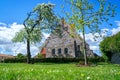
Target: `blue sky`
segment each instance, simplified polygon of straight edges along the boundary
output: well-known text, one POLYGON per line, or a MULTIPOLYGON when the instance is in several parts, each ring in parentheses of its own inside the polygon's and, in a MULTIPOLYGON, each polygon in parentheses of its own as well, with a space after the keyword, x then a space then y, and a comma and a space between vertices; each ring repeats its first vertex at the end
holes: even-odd
POLYGON ((26 17, 27 13, 31 11, 36 5, 42 3, 46 3, 50 2, 54 4, 56 4, 55 10, 56 9, 55 11, 59 12, 60 9, 62 4, 64 4, 63 0, 0 0, 0 11, 1 9, 0 14, 0 21, 6 23, 10 24, 11 23, 15 22, 20 23, 24 22, 23 21, 26 17))
MULTIPOLYGON (((18 32, 21 28, 22 30, 23 26, 22 24, 24 20, 27 16, 27 13, 31 11, 36 5, 42 3, 47 3, 49 2, 57 5, 55 6, 54 10, 57 15, 64 16, 64 14, 60 11, 62 10, 61 7, 63 4, 65 7, 65 9, 69 11, 69 5, 67 4, 62 0, 0 0, 0 53, 3 53, 15 55, 17 53, 21 52, 25 54, 25 51, 26 47, 25 43, 16 43, 16 44, 11 42, 11 40, 15 34, 15 32, 18 32)), ((106 29, 112 33, 112 35, 120 31, 120 1, 118 0, 105 0, 111 2, 113 4, 117 5, 117 10, 116 8, 117 13, 116 17, 110 19, 110 22, 113 23, 113 26, 111 26, 104 24, 101 26, 101 29, 106 29)), ((99 54, 99 49, 98 49, 99 47, 98 46, 100 41, 96 42, 92 40, 93 35, 91 34, 86 34, 86 39, 89 44, 90 44, 91 48, 92 49, 99 54)), ((37 47, 37 46, 32 45, 32 50, 34 56, 38 51, 39 51, 37 47)), ((93 1, 95 0, 90 0, 93 1)), ((105 33, 104 35, 106 35, 105 33)))

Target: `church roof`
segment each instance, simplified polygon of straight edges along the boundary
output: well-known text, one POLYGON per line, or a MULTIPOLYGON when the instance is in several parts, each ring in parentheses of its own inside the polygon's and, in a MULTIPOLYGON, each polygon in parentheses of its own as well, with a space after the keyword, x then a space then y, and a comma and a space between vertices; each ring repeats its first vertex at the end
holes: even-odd
POLYGON ((14 58, 14 56, 5 54, 0 54, 0 57, 12 58, 14 58))
POLYGON ((41 53, 42 54, 46 54, 46 48, 42 48, 41 53))

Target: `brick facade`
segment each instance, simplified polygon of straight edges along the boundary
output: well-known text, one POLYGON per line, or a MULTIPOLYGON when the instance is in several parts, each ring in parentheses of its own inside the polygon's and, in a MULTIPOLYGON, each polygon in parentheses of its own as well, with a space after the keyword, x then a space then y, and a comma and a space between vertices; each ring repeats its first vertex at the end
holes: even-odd
MULTIPOLYGON (((70 26, 67 24, 63 24, 65 25, 60 25, 62 30, 62 37, 60 37, 56 35, 52 34, 47 38, 45 42, 46 54, 46 58, 61 57, 59 58, 66 57, 72 58, 75 57, 83 57, 83 49, 82 44, 83 46, 83 41, 81 37, 74 31, 76 30, 72 30, 71 32, 70 26)), ((93 51, 91 50, 90 49, 88 44, 86 44, 87 52, 87 56, 92 57, 93 57, 93 51)))

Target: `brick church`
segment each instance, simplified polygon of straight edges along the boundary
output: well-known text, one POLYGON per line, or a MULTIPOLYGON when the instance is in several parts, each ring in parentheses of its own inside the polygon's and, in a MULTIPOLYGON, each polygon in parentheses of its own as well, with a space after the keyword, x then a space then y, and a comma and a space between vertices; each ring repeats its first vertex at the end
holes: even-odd
MULTIPOLYGON (((60 31, 62 32, 61 35, 62 37, 59 36, 55 34, 50 34, 50 35, 45 41, 45 45, 42 49, 40 53, 45 57, 43 58, 72 58, 79 57, 83 57, 83 40, 80 36, 80 35, 77 34, 72 25, 71 26, 67 24, 63 21, 62 20, 59 26, 60 26, 60 31)), ((88 44, 86 43, 87 56, 90 57, 94 57, 93 51, 91 50, 90 49, 88 44)))

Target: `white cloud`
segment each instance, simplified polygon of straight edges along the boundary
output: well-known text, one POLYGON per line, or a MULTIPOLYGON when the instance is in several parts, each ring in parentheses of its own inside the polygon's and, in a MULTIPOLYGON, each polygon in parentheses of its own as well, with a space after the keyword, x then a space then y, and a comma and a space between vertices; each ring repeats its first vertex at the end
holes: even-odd
POLYGON ((113 28, 111 31, 112 35, 113 35, 119 32, 120 30, 120 21, 115 21, 117 26, 119 26, 117 28, 113 28))
POLYGON ((45 39, 49 37, 50 34, 43 33, 43 35, 45 39))
POLYGON ((95 51, 95 50, 99 50, 99 47, 97 46, 90 46, 91 49, 95 51))
POLYGON ((15 32, 17 32, 24 27, 22 26, 24 25, 20 25, 16 23, 11 24, 13 25, 9 25, 9 27, 4 26, 0 26, 0 38, 1 36, 0 40, 3 39, 8 41, 12 41, 10 40, 15 36, 15 32))
POLYGON ((112 34, 113 35, 119 32, 120 31, 120 27, 116 28, 114 28, 111 30, 112 34))
MULTIPOLYGON (((100 53, 99 46, 100 42, 104 39, 101 37, 99 37, 96 42, 93 38, 95 37, 90 33, 89 34, 85 34, 86 42, 90 45, 90 49, 91 49, 96 53, 99 55, 102 55, 100 53)), ((105 28, 100 31, 102 31, 101 35, 104 37, 113 35, 119 32, 120 32, 120 21, 115 21, 117 26, 117 28, 115 28, 109 29, 105 28)))
MULTIPOLYGON (((1 26, 0 24, 0 53, 9 54, 14 55, 18 55, 16 54, 21 53, 26 54, 26 44, 24 43, 14 43, 11 41, 13 37, 14 37, 16 32, 19 32, 22 28, 23 30, 24 26, 20 24, 14 23, 8 26, 5 26, 6 24, 3 25, 3 24, 4 23, 0 23, 1 24, 2 24, 1 26)), ((32 56, 36 55, 39 51, 38 46, 36 46, 32 45, 31 48, 31 50, 32 56)))
POLYGON ((102 54, 95 52, 98 51, 99 51, 99 43, 100 41, 99 40, 95 41, 94 39, 94 35, 91 33, 87 34, 85 34, 86 41, 89 45, 91 50, 93 50, 93 52, 99 55, 100 55, 102 54))
POLYGON ((94 35, 93 37, 92 33, 88 33, 90 34, 85 34, 86 42, 88 40, 94 42, 94 35))
POLYGON ((116 25, 120 27, 120 21, 114 21, 118 24, 116 25))
POLYGON ((6 24, 1 22, 0 23, 1 26, 6 26, 6 24))

